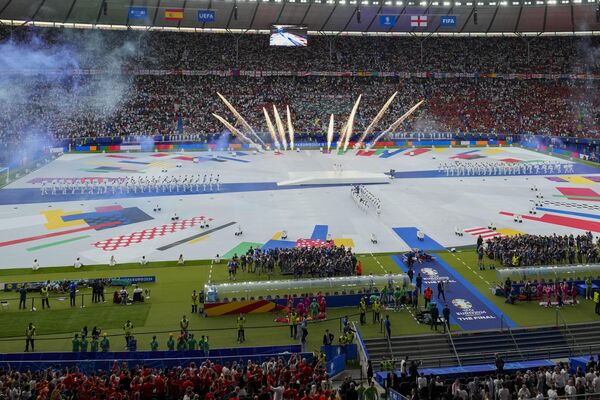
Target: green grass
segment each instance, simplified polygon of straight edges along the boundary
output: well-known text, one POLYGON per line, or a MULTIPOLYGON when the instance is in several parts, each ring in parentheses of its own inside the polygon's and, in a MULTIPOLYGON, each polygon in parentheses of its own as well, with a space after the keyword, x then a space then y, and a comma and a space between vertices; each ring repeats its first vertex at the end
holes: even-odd
MULTIPOLYGON (((36 271, 28 269, 0 270, 0 276, 3 282, 18 282, 144 275, 156 275, 157 283, 140 286, 151 290, 151 299, 145 303, 128 306, 120 306, 111 304, 112 292, 117 288, 106 288, 106 304, 92 304, 89 290, 81 290, 78 294, 76 308, 69 307, 68 295, 52 295, 50 300, 51 310, 42 310, 39 295, 28 293, 27 310, 18 310, 18 294, 14 292, 0 292, 0 299, 10 301, 9 310, 0 312, 0 318, 3 328, 0 332, 0 352, 22 351, 23 340, 22 336, 28 323, 33 322, 37 329, 36 351, 70 351, 70 337, 85 325, 90 329, 97 325, 120 343, 122 339, 122 326, 127 319, 131 319, 134 323, 140 349, 148 347, 153 332, 157 332, 158 339, 162 344, 166 341, 169 332, 177 332, 179 321, 184 314, 190 317, 191 306, 190 297, 193 290, 201 290, 207 282, 211 267, 210 261, 195 261, 183 266, 177 266, 175 262, 153 263, 143 267, 137 264, 124 264, 112 268, 100 265, 84 267, 76 271, 71 267, 46 268, 36 271), (37 311, 29 311, 33 296, 37 311), (82 293, 86 307, 80 308, 82 293)), ((247 316, 247 346, 296 343, 288 337, 289 329, 287 325, 274 323, 275 314, 251 314, 247 316)), ((191 316, 191 328, 197 335, 210 335, 212 348, 236 346, 235 340, 236 334, 235 316, 209 317, 191 316)), ((350 314, 351 320, 358 321, 357 308, 328 309, 328 321, 310 324, 308 344, 316 349, 320 345, 324 330, 329 329, 336 334, 339 330, 339 319, 350 314)), ((398 266, 386 255, 359 255, 365 274, 373 273, 379 275, 392 271, 398 273, 398 266)), ((394 335, 411 334, 429 331, 429 326, 420 326, 406 310, 398 313, 390 312, 394 335)), ((271 277, 245 272, 238 272, 237 282, 276 279, 289 279, 289 276, 276 275, 271 277)), ((226 263, 212 266, 213 283, 228 282, 226 263)), ((379 325, 368 324, 360 329, 365 337, 381 336, 379 325)))
MULTIPOLYGON (((143 304, 120 306, 111 304, 113 288, 107 288, 106 304, 92 304, 89 291, 83 290, 78 294, 77 307, 71 309, 67 296, 62 300, 51 297, 51 310, 42 310, 38 294, 29 294, 27 305, 29 309, 34 296, 37 311, 18 310, 18 295, 14 292, 0 292, 0 299, 9 300, 10 308, 0 312, 0 352, 22 351, 24 329, 32 321, 37 328, 36 351, 70 351, 70 338, 85 325, 90 329, 96 325, 111 336, 114 351, 124 346, 122 326, 128 318, 133 321, 140 349, 148 349, 151 338, 156 333, 162 349, 170 332, 177 332, 180 318, 186 314, 191 320, 190 328, 198 336, 208 334, 212 348, 237 347, 235 316, 228 316, 204 318, 197 315, 190 316, 191 306, 190 297, 193 290, 202 290, 212 270, 213 283, 221 283, 229 281, 225 262, 211 267, 210 261, 193 261, 184 266, 177 266, 175 262, 154 263, 143 267, 137 264, 126 264, 111 268, 107 266, 88 266, 76 271, 71 267, 44 268, 35 272, 29 269, 0 270, 2 282, 17 282, 144 275, 155 275, 158 282, 141 286, 151 290, 151 298, 143 304), (79 308, 82 293, 86 307, 79 308)), ((475 251, 471 249, 456 253, 442 252, 438 254, 520 326, 553 325, 556 317, 555 311, 532 304, 519 303, 513 306, 506 305, 501 297, 493 296, 488 288, 496 279, 494 271, 477 271, 475 251)), ((292 344, 297 343, 289 337, 289 326, 274 322, 275 314, 248 314, 245 346, 292 344)), ((309 324, 308 349, 313 350, 320 346, 324 330, 328 329, 338 335, 341 317, 348 314, 352 321, 358 322, 357 308, 328 309, 328 320, 309 324)), ((393 335, 405 335, 431 332, 429 326, 419 325, 408 310, 382 313, 391 315, 393 335)), ((381 275, 389 272, 398 273, 399 269, 388 254, 363 254, 357 256, 363 265, 363 273, 381 275)), ((569 323, 596 320, 592 303, 588 301, 576 307, 566 307, 561 313, 569 323)), ((288 276, 275 275, 270 277, 241 271, 237 277, 237 282, 276 279, 289 279, 288 276)), ((364 338, 381 337, 380 326, 369 323, 359 328, 364 338)))
MULTIPOLYGON (((498 282, 495 271, 487 269, 479 272, 476 250, 465 250, 454 253, 446 252, 441 252, 437 254, 470 282, 487 298, 520 327, 551 325, 556 323, 556 309, 539 306, 539 302, 518 302, 514 305, 505 304, 503 297, 494 295, 489 288, 498 282)), ((581 304, 574 306, 565 306, 559 312, 567 323, 577 323, 593 321, 597 320, 597 316, 594 312, 594 302, 583 300, 579 297, 581 304)), ((486 259, 485 265, 495 264, 498 269, 500 264, 486 259)))

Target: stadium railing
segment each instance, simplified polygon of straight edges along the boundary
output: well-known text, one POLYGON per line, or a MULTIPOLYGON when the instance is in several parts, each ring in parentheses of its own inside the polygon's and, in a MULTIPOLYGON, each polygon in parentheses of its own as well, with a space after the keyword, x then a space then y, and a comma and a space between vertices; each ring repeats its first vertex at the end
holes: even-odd
POLYGON ((249 348, 217 349, 209 351, 208 355, 201 351, 154 351, 118 352, 62 352, 40 353, 14 353, 0 354, 0 367, 22 370, 28 369, 39 370, 55 366, 77 366, 85 372, 90 372, 100 370, 110 370, 115 362, 126 363, 131 366, 136 365, 144 365, 151 368, 162 368, 179 366, 194 362, 198 363, 208 359, 212 361, 221 363, 237 361, 245 363, 249 360, 260 362, 273 358, 282 357, 287 360, 292 354, 299 354, 311 362, 314 354, 306 352, 302 353, 300 345, 292 345, 288 346, 254 347, 249 348))
POLYGON ((368 362, 370 359, 369 354, 366 347, 360 331, 355 322, 353 322, 353 328, 355 332, 355 340, 358 347, 358 359, 360 363, 361 369, 360 367, 361 373, 361 380, 366 379, 367 376, 368 362))

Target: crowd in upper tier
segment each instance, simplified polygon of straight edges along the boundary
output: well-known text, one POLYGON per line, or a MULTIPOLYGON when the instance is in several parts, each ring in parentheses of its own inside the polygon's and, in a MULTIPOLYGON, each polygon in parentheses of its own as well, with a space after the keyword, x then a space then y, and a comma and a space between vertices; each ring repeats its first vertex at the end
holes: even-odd
POLYGON ((236 68, 252 70, 339 71, 350 70, 432 72, 563 73, 584 73, 600 71, 600 59, 597 54, 600 39, 596 37, 578 37, 500 38, 496 37, 472 38, 371 37, 348 36, 309 36, 309 45, 304 48, 292 48, 270 47, 268 35, 193 34, 168 32, 104 31, 45 29, 32 27, 18 28, 5 27, 0 30, 0 40, 11 39, 18 43, 29 43, 33 35, 54 46, 70 49, 84 49, 85 53, 77 57, 82 68, 110 68, 116 61, 129 68, 208 70, 236 68))
POLYGON ((40 144, 40 138, 56 138, 79 144, 82 138, 121 137, 125 140, 139 140, 141 136, 209 142, 225 129, 211 114, 217 113, 234 123, 236 119, 217 96, 217 92, 224 94, 255 130, 267 139, 269 135, 261 108, 266 107, 273 117, 272 106, 276 105, 285 122, 285 107, 289 105, 297 141, 323 141, 331 113, 335 115, 335 131, 341 130, 359 93, 363 95, 356 117, 353 140, 362 133, 386 101, 396 91, 400 92, 374 131, 382 131, 420 99, 426 100, 422 107, 392 134, 471 133, 507 134, 531 133, 566 136, 597 136, 600 132, 600 80, 568 79, 434 78, 298 76, 252 77, 237 76, 135 75, 120 72, 129 69, 209 69, 349 71, 395 71, 533 73, 598 73, 600 69, 600 41, 596 38, 540 38, 527 40, 504 38, 433 38, 423 41, 416 38, 339 37, 313 37, 308 48, 295 49, 269 48, 267 36, 249 35, 242 36, 168 33, 153 33, 17 28, 0 28, 0 69, 11 72, 0 74, 0 154, 20 148, 33 136, 32 147, 40 144), (91 67, 109 72, 97 75, 81 74, 91 67), (33 68, 37 73, 22 73, 33 68))

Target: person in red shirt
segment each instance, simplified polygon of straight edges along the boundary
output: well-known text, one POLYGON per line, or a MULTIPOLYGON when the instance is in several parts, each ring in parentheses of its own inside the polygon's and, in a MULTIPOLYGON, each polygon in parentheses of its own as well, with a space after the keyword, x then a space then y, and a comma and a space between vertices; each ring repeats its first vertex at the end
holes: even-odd
POLYGON ((431 301, 433 293, 433 290, 429 286, 425 289, 424 293, 425 307, 426 309, 428 305, 431 301))

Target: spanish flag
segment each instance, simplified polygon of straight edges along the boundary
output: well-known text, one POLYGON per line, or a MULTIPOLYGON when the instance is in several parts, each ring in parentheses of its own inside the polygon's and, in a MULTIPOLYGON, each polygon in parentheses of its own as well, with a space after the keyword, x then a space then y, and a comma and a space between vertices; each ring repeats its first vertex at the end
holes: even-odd
POLYGON ((184 17, 184 10, 180 8, 176 9, 165 9, 165 20, 170 21, 179 21, 183 19, 184 17))

